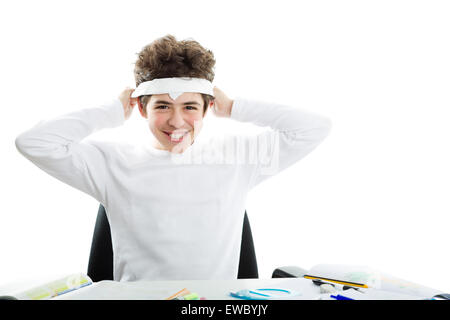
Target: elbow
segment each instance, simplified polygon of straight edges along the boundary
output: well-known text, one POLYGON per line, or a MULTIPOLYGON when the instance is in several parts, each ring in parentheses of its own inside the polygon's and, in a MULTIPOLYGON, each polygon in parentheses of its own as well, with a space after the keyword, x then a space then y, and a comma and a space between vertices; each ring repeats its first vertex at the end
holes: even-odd
POLYGON ((26 143, 26 139, 23 134, 22 134, 17 137, 16 136, 15 143, 16 148, 19 152, 24 153, 22 152, 26 149, 25 147, 26 143))
POLYGON ((31 149, 33 149, 33 138, 26 134, 27 133, 23 133, 18 136, 17 136, 15 140, 15 144, 16 148, 21 154, 26 155, 30 153, 31 149))

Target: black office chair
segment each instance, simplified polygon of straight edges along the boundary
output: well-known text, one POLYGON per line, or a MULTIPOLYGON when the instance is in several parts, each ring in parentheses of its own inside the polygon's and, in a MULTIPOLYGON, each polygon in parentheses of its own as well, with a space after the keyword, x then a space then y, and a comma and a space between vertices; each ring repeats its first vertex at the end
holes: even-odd
MULTIPOLYGON (((105 208, 100 204, 97 216, 92 242, 87 273, 90 278, 95 282, 103 280, 113 280, 113 254, 110 227, 106 214, 105 208)), ((250 225, 246 211, 245 211, 239 264, 238 275, 238 279, 253 278, 258 278, 258 273, 257 264, 253 240, 250 225)))

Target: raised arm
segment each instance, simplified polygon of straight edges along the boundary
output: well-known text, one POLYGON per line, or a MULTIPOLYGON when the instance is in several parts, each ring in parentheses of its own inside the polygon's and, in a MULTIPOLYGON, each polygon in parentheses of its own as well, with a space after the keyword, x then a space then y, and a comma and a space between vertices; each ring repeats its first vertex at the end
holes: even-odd
POLYGON ((270 128, 257 135, 246 137, 245 145, 247 153, 246 158, 250 163, 255 162, 249 183, 250 188, 283 170, 303 158, 318 146, 329 134, 331 127, 331 121, 327 117, 311 112, 299 107, 294 107, 282 104, 259 101, 241 98, 231 100, 221 91, 215 88, 215 104, 214 108, 219 110, 216 115, 227 117, 238 121, 251 123, 260 126, 270 128))
POLYGON ((97 144, 82 140, 100 129, 116 127, 123 124, 130 114, 133 106, 127 101, 133 89, 125 89, 118 98, 97 107, 87 108, 66 114, 50 120, 40 122, 30 129, 22 133, 16 138, 15 143, 19 152, 39 168, 61 181, 92 196, 104 205, 106 196, 107 164, 107 155, 97 144))

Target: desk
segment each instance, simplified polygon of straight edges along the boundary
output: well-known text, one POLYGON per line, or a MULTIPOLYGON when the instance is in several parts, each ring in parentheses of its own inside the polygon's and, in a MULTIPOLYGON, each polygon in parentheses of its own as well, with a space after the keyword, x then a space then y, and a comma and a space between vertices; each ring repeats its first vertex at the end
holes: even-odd
MULTIPOLYGON (((124 299, 141 300, 162 300, 185 288, 192 292, 196 293, 201 297, 205 297, 209 300, 240 300, 230 296, 228 292, 233 291, 233 292, 244 289, 269 288, 279 288, 295 290, 301 292, 300 296, 292 297, 289 299, 304 300, 318 299, 320 292, 320 288, 312 283, 312 281, 304 278, 276 278, 274 279, 248 279, 226 280, 194 280, 172 281, 147 281, 127 282, 101 281, 80 289, 54 298, 54 300, 120 300, 124 299)), ((421 299, 413 296, 393 294, 385 292, 380 295, 380 299, 421 299)), ((436 294, 441 292, 436 289, 436 294)))
POLYGON ((162 300, 185 288, 192 292, 196 293, 201 297, 205 297, 209 300, 240 300, 234 298, 229 295, 229 291, 234 291, 252 288, 281 288, 297 290, 302 287, 304 294, 296 299, 311 299, 312 296, 317 296, 319 292, 317 287, 309 280, 302 278, 278 278, 276 279, 248 279, 226 280, 212 280, 148 281, 125 282, 107 281, 101 281, 75 291, 54 298, 54 299, 67 300, 89 299, 98 300, 110 299, 114 300, 119 299, 148 300, 162 300))

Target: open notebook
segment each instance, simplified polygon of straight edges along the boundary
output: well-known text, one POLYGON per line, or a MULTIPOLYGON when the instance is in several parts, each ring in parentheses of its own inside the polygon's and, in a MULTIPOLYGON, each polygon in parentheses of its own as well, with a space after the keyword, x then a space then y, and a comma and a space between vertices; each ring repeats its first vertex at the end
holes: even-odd
POLYGON ((93 284, 93 281, 86 275, 82 273, 68 275, 63 278, 41 284, 26 290, 13 293, 10 297, 20 300, 45 300, 50 299, 81 288, 93 284))
POLYGON ((315 278, 330 282, 339 285, 348 285, 358 290, 349 290, 345 295, 355 299, 401 299, 416 298, 429 299, 438 294, 442 293, 442 291, 414 283, 379 271, 369 267, 363 266, 342 265, 334 264, 320 264, 311 268, 304 277, 312 279, 315 278))

